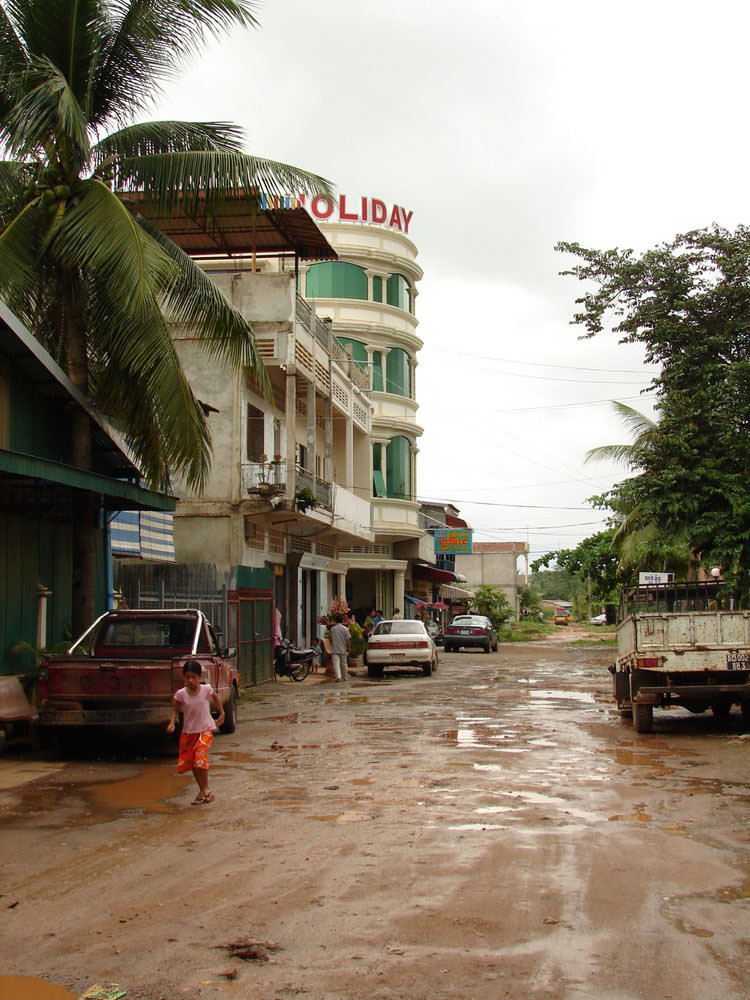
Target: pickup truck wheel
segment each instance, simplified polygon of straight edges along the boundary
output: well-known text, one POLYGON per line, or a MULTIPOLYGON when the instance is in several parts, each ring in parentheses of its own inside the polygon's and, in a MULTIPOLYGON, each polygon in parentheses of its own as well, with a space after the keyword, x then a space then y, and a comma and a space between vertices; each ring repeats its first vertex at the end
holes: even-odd
POLYGON ((711 704, 712 713, 715 717, 723 719, 729 717, 731 710, 731 702, 719 702, 711 704))
POLYGON ((224 724, 220 728, 220 732, 226 734, 232 733, 236 730, 237 720, 237 694, 233 687, 230 697, 226 705, 224 706, 225 718, 224 724))
POLYGON ((637 733, 644 734, 651 733, 653 728, 653 705, 645 704, 640 704, 634 701, 632 709, 633 722, 634 728, 637 733))

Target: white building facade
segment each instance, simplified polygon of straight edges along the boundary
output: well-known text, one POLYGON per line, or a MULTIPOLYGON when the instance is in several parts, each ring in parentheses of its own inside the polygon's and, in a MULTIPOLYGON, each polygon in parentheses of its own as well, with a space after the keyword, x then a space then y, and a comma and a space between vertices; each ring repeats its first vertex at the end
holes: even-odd
POLYGON ((371 445, 367 468, 358 469, 359 478, 366 470, 372 498, 372 541, 353 543, 340 552, 348 563, 347 596, 351 608, 360 611, 376 606, 388 616, 397 608, 403 612, 405 587, 410 582, 407 553, 424 533, 417 504, 416 459, 422 430, 417 420, 416 381, 417 355, 423 343, 417 334, 416 304, 417 284, 423 273, 417 261, 417 248, 410 237, 411 211, 370 197, 350 198, 342 194, 336 198, 317 196, 305 206, 337 254, 339 259, 301 266, 300 292, 322 318, 330 320, 332 333, 348 353, 350 368, 365 374, 372 408, 371 445))

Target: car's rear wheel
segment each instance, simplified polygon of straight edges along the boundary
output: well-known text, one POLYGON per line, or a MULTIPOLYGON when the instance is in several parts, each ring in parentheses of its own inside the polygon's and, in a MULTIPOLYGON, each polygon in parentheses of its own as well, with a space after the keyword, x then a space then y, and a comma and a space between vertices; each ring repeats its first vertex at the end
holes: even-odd
POLYGON ((490 654, 491 652, 491 640, 488 638, 484 646, 484 650, 485 654, 490 654))
POLYGON ((373 678, 383 678, 384 669, 382 665, 379 665, 368 663, 367 668, 368 677, 373 678))
POLYGON ((446 653, 451 653, 455 651, 455 647, 451 644, 444 641, 444 649, 446 653))

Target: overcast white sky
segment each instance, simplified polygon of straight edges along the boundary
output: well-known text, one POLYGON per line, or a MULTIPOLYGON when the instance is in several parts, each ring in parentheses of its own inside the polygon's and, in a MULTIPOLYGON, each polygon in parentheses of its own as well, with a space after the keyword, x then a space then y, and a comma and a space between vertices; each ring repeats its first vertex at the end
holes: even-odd
POLYGON ((638 348, 619 346, 613 334, 582 342, 570 321, 580 287, 557 273, 572 262, 552 249, 560 239, 602 249, 618 246, 642 250, 684 231, 717 222, 729 228, 749 220, 747 52, 750 6, 737 0, 630 0, 629 4, 587 0, 465 0, 461 5, 437 0, 265 0, 258 12, 262 27, 213 44, 157 103, 156 116, 237 122, 245 130, 248 150, 323 174, 348 196, 371 195, 414 211, 410 227, 425 274, 416 304, 423 346, 417 372, 420 438, 418 494, 421 498, 452 501, 483 540, 529 540, 533 557, 554 548, 572 546, 601 527, 602 517, 584 502, 623 477, 616 467, 583 464, 588 448, 629 439, 606 401, 619 398, 651 414, 650 403, 638 396, 649 380, 638 348))

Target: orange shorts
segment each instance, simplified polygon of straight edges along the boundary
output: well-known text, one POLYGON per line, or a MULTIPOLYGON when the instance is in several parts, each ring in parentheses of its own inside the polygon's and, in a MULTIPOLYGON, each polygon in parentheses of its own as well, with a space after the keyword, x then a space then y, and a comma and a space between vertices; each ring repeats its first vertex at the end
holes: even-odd
POLYGON ((209 770, 209 749, 213 741, 213 734, 210 730, 198 733, 181 733, 179 740, 179 750, 177 770, 181 773, 196 769, 209 770))

